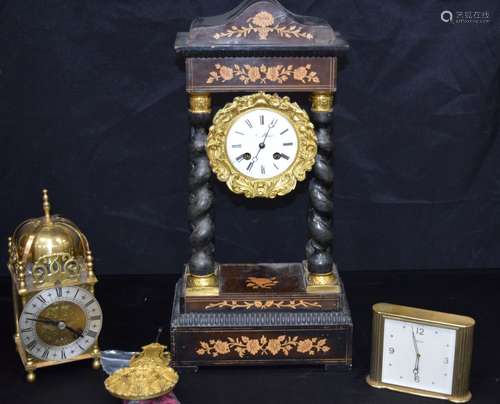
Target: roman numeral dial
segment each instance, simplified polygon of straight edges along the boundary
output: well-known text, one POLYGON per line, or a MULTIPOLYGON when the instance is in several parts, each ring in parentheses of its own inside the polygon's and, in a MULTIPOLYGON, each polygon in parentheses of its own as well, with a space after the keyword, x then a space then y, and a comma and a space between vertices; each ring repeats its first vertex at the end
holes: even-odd
POLYGON ((102 312, 99 304, 93 294, 83 287, 72 286, 70 287, 59 287, 43 290, 34 295, 24 306, 27 310, 23 310, 19 319, 21 341, 26 351, 32 356, 40 360, 55 361, 65 361, 91 350, 95 344, 102 327, 102 312))
POLYGON ((298 182, 303 180, 314 165, 318 147, 314 126, 307 114, 296 102, 292 102, 288 97, 281 97, 276 94, 267 94, 262 91, 253 94, 235 97, 233 101, 227 104, 216 113, 208 132, 205 150, 210 166, 217 179, 225 183, 232 192, 243 195, 248 198, 272 198, 285 195, 294 190, 298 182))
POLYGON ((266 108, 255 108, 241 114, 235 119, 228 132, 226 143, 226 150, 231 164, 242 174, 253 179, 268 179, 281 174, 288 169, 297 156, 298 142, 296 131, 288 117, 275 110, 266 108))

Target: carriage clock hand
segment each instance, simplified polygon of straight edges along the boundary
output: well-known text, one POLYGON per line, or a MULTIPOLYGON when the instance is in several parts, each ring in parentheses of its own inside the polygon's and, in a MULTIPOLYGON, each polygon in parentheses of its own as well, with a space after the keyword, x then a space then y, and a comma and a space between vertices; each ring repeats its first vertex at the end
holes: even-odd
POLYGON ((417 342, 415 334, 413 328, 412 329, 412 337, 415 350, 416 354, 416 358, 414 367, 413 371, 414 375, 414 380, 419 383, 419 363, 421 355, 419 351, 417 342))

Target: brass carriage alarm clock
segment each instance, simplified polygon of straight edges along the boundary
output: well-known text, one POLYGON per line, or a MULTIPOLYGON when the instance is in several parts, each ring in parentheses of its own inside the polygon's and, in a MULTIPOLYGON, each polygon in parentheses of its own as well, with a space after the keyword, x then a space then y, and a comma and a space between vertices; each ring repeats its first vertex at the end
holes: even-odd
POLYGON ((462 403, 470 400, 469 382, 472 352, 473 334, 475 322, 471 317, 385 303, 378 303, 373 306, 373 323, 371 369, 367 379, 368 384, 377 388, 384 388, 405 393, 448 400, 457 403, 462 403))
POLYGON ((74 223, 60 216, 50 214, 50 206, 47 191, 43 189, 43 217, 27 220, 20 224, 9 239, 9 255, 8 268, 11 274, 13 295, 15 323, 15 344, 27 373, 27 380, 32 383, 35 379, 35 369, 85 359, 93 359, 93 367, 97 369, 100 365, 97 340, 101 330, 103 318, 100 306, 94 295, 94 286, 97 281, 93 271, 93 260, 87 239, 74 223))

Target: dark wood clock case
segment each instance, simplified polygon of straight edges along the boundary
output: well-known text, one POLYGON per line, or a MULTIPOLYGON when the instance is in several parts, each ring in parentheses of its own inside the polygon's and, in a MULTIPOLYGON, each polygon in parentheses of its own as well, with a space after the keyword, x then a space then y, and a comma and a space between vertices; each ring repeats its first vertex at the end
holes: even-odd
POLYGON ((186 76, 186 90, 190 95, 191 151, 190 192, 188 210, 190 222, 192 257, 186 265, 184 277, 177 283, 171 322, 171 349, 175 366, 289 364, 313 364, 336 365, 349 369, 351 363, 352 322, 345 291, 332 256, 332 207, 333 173, 331 166, 332 145, 331 132, 333 94, 336 90, 337 59, 349 46, 323 19, 294 15, 275 0, 262 1, 247 1, 226 14, 193 20, 189 32, 178 32, 175 47, 179 57, 185 60, 186 76), (210 93, 250 93, 258 91, 273 92, 309 92, 312 96, 312 105, 309 114, 315 127, 318 144, 318 153, 314 167, 308 178, 310 207, 307 217, 309 236, 306 245, 304 263, 220 264, 216 262, 214 250, 214 221, 212 215, 214 198, 210 183, 211 174, 204 148, 208 128, 211 122, 210 93), (201 280, 210 286, 197 287, 195 283, 201 280))

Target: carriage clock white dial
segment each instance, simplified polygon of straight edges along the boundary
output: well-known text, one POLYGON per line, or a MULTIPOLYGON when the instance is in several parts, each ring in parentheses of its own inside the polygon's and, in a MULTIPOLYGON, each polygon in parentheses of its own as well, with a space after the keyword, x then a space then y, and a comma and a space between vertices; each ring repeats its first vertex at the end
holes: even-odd
POLYGON ((33 296, 24 306, 19 322, 19 330, 23 346, 30 355, 41 360, 63 361, 72 359, 92 349, 96 342, 102 327, 102 311, 94 295, 84 288, 75 286, 69 287, 56 287, 44 290, 33 296))
POLYGON ((239 171, 245 175, 257 179, 266 179, 279 175, 288 169, 297 156, 298 142, 296 131, 288 118, 278 112, 263 108, 256 108, 240 115, 236 118, 229 130, 226 141, 227 154, 232 165, 239 171))
POLYGON ((470 317, 386 303, 377 303, 373 307, 372 344, 371 367, 367 380, 368 384, 377 388, 383 388, 416 395, 445 399, 458 403, 462 403, 470 400, 469 382, 472 352, 473 332, 475 321, 470 317))
POLYGON ((382 382, 421 389, 431 390, 445 394, 451 394, 453 377, 455 347, 456 343, 456 331, 452 329, 427 325, 392 319, 386 319, 384 323, 384 337, 382 375, 382 382))

